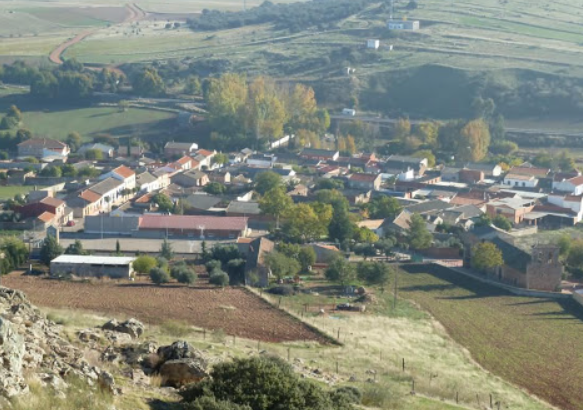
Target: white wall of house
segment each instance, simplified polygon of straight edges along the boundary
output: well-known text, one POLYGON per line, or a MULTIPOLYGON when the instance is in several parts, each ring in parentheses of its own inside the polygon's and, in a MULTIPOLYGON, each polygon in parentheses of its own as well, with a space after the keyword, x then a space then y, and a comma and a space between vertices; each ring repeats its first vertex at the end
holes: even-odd
POLYGON ((548 202, 553 205, 572 210, 573 212, 577 213, 577 222, 581 222, 583 218, 583 197, 581 197, 576 200, 572 199, 568 199, 562 195, 554 195, 552 194, 548 196, 548 202))
POLYGON ((504 178, 504 185, 506 185, 516 187, 520 187, 533 188, 537 186, 539 181, 538 179, 534 178, 533 178, 529 180, 520 179, 508 178, 504 178))
POLYGON ((562 192, 566 192, 570 193, 574 195, 582 195, 583 193, 583 185, 576 185, 568 180, 562 180, 564 181, 556 182, 554 180, 552 186, 554 190, 557 190, 562 192))

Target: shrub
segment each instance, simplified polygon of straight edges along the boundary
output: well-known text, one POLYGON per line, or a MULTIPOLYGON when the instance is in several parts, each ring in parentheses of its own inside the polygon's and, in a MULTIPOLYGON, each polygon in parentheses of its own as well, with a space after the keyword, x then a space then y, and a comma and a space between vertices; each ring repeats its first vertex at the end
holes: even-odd
POLYGON ((212 260, 211 260, 205 264, 205 268, 210 275, 213 271, 218 269, 219 271, 222 267, 222 265, 221 261, 214 259, 212 260))
POLYGON ((152 282, 159 285, 170 282, 170 277, 167 271, 161 268, 153 268, 150 272, 150 278, 152 282))
POLYGON ((294 288, 291 286, 289 286, 285 285, 287 286, 279 286, 273 287, 268 290, 268 292, 272 294, 286 296, 290 296, 294 294, 294 288))
POLYGON ((179 283, 186 284, 190 285, 195 283, 197 279, 197 275, 194 270, 185 266, 184 266, 172 275, 179 283))
POLYGON ((142 255, 137 258, 133 263, 133 268, 136 272, 140 273, 145 274, 149 273, 152 269, 156 267, 157 265, 156 259, 150 256, 142 255))
POLYGON ((224 287, 228 285, 229 283, 229 276, 224 271, 216 269, 217 270, 212 271, 211 275, 210 276, 209 283, 210 283, 217 286, 224 287))

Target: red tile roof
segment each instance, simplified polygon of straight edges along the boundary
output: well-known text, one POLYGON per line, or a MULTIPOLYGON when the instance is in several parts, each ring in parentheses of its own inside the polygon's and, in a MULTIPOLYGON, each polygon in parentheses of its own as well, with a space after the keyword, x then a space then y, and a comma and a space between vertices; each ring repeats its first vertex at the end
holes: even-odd
POLYGON ((539 177, 544 177, 548 175, 551 169, 532 167, 512 167, 509 172, 513 174, 518 174, 539 177))
POLYGON ((197 154, 207 157, 208 157, 214 154, 214 152, 207 150, 203 149, 199 149, 201 150, 197 151, 197 154))
POLYGON ((576 186, 583 185, 583 176, 578 176, 573 178, 572 178, 568 180, 568 182, 576 186))
POLYGON ((61 206, 65 204, 65 202, 57 198, 51 197, 46 197, 41 200, 40 203, 44 203, 43 204, 55 207, 55 208, 61 206))
POLYGON ((94 203, 100 200, 101 198, 101 196, 100 195, 89 190, 84 190, 79 196, 83 199, 91 203, 94 203))
POLYGON ((50 222, 55 218, 55 214, 48 212, 45 211, 36 218, 46 223, 50 222))
POLYGON ((161 215, 147 214, 140 218, 140 222, 139 229, 184 229, 189 230, 198 229, 201 225, 206 230, 218 230, 241 231, 246 229, 248 218, 244 217, 224 217, 202 216, 178 215, 161 215))
POLYGON ((188 156, 184 156, 176 161, 176 163, 183 165, 187 163, 192 161, 192 159, 188 156))
POLYGON ((123 165, 116 168, 111 172, 113 172, 121 176, 125 179, 129 178, 134 175, 135 175, 135 172, 131 169, 123 165))

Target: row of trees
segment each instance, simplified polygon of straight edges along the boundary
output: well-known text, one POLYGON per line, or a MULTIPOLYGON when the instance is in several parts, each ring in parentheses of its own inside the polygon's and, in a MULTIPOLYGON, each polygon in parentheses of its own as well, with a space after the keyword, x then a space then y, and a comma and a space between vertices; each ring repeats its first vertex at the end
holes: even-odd
POLYGON ((355 264, 351 263, 341 256, 337 256, 330 261, 325 272, 325 277, 329 280, 345 286, 353 284, 358 281, 370 285, 386 286, 389 282, 390 278, 394 276, 394 268, 390 265, 385 263, 365 261, 355 264))
POLYGON ((251 142, 253 146, 259 147, 268 141, 282 137, 286 133, 298 133, 299 135, 312 133, 319 135, 329 127, 330 121, 328 113, 324 110, 318 108, 313 89, 299 84, 291 88, 276 85, 272 79, 264 77, 257 77, 248 84, 246 76, 235 74, 225 74, 218 78, 211 78, 208 82, 205 98, 207 103, 209 112, 208 119, 215 133, 213 137, 215 142, 225 146, 219 148, 238 148, 231 144, 240 145, 251 142))

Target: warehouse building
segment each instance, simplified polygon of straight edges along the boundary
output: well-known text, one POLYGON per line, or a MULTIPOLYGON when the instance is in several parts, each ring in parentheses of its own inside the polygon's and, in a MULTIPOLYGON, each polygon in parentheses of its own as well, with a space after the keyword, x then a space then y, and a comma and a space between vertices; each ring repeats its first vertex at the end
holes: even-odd
POLYGON ((132 264, 136 258, 132 257, 91 256, 85 255, 62 255, 51 261, 50 268, 50 272, 51 276, 75 275, 81 277, 107 277, 121 279, 128 279, 132 277, 134 273, 132 264))
POLYGON ((248 232, 248 217, 224 217, 200 215, 170 215, 146 214, 140 217, 139 232, 139 237, 146 237, 158 238, 169 237, 184 237, 200 239, 234 239, 247 236, 248 232))

